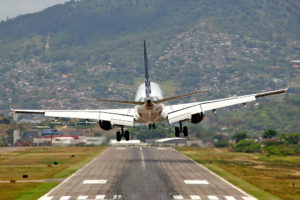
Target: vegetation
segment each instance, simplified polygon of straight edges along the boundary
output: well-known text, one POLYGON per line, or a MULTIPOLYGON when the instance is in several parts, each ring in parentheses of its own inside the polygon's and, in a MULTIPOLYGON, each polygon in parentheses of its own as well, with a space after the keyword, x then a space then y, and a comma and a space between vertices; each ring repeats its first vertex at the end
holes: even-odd
POLYGON ((267 103, 265 102, 260 103, 258 106, 251 106, 245 110, 235 110, 235 112, 227 112, 226 115, 220 115, 218 119, 218 124, 226 124, 230 125, 231 131, 236 125, 235 131, 238 132, 242 131, 247 130, 248 134, 257 137, 261 136, 261 131, 266 130, 266 136, 272 134, 272 130, 276 130, 277 134, 279 133, 294 132, 298 132, 299 128, 300 110, 299 111, 300 103, 300 95, 292 96, 287 94, 282 102, 275 99, 272 100, 267 103))
POLYGON ((202 148, 196 147, 178 147, 177 149, 187 156, 200 163, 211 170, 258 199, 270 199, 275 200, 279 199, 290 200, 299 199, 300 195, 299 186, 300 188, 299 175, 300 170, 299 167, 300 161, 298 156, 274 156, 270 157, 257 153, 238 153, 229 151, 225 149, 202 148))
POLYGON ((258 142, 256 142, 253 140, 242 140, 233 145, 234 152, 235 151, 240 152, 251 153, 256 152, 260 152, 261 146, 258 142))
MULTIPOLYGON (((283 1, 277 0, 273 1, 251 0, 245 2, 209 0, 200 1, 166 0, 137 0, 105 0, 101 1, 85 0, 83 1, 72 1, 46 9, 42 12, 22 16, 0 23, 0 84, 4 88, 0 90, 1 98, 0 109, 8 109, 10 102, 17 108, 39 108, 50 105, 41 100, 56 99, 53 106, 66 104, 56 101, 70 99, 69 106, 75 109, 87 104, 74 94, 84 92, 88 102, 99 97, 110 97, 126 99, 132 99, 134 94, 133 87, 143 74, 142 40, 149 40, 149 62, 151 66, 151 79, 161 83, 168 96, 195 90, 205 86, 216 87, 213 91, 198 97, 197 100, 203 100, 226 96, 236 94, 241 94, 285 86, 289 77, 297 79, 297 74, 292 72, 290 60, 299 56, 300 27, 299 23, 299 2, 294 0, 283 1), (73 80, 63 81, 55 87, 48 82, 59 82, 63 74, 72 74, 73 80), (35 86, 40 89, 24 90, 26 83, 31 87, 35 86), (58 93, 57 88, 63 87, 67 92, 58 93), (279 66, 279 69, 265 68, 269 66, 279 66), (233 79, 240 79, 233 83, 225 84, 233 79), (238 53, 237 57, 231 56, 238 53), (254 54, 246 54, 250 51, 254 54)), ((297 121, 299 117, 299 97, 288 97, 282 101, 273 102, 271 107, 263 103, 250 111, 232 113, 229 117, 225 114, 216 121, 221 124, 232 124, 232 119, 237 119, 238 130, 234 132, 247 130, 249 134, 272 128, 282 132, 297 132, 299 128, 297 121)), ((291 93, 298 93, 295 88, 291 93)), ((218 143, 225 145, 224 141, 218 143)))
MULTIPOLYGON (((28 174, 28 180, 41 179, 64 178, 70 175, 79 169, 85 164, 87 163, 94 157, 100 153, 106 148, 103 147, 38 147, 29 149, 5 153, 2 153, 0 159, 0 180, 21 180, 23 174, 28 174), (51 166, 55 161, 59 164, 56 166, 51 166), (73 153, 76 157, 70 157, 73 153)), ((1 193, 0 200, 18 199, 22 200, 27 199, 36 199, 56 185, 58 184, 58 182, 50 183, 32 183, 19 183, 11 184, 1 183, 0 186, 1 193)))

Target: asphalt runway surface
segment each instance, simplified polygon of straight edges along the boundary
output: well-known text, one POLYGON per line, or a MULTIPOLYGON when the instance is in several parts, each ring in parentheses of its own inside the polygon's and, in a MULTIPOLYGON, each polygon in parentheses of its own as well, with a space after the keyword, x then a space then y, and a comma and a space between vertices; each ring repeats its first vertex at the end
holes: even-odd
POLYGON ((255 199, 202 166, 188 158, 182 154, 171 148, 159 147, 111 147, 64 181, 38 200, 71 200, 76 199, 81 200, 98 199, 147 200, 180 200, 185 199, 218 200, 255 200, 255 199))

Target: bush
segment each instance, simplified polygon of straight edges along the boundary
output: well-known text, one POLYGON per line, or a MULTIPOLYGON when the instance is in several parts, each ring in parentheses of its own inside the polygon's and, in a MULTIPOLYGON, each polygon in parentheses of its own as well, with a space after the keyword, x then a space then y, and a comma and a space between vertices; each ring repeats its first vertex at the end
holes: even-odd
POLYGON ((265 130, 262 136, 262 137, 266 139, 267 138, 274 138, 277 134, 278 133, 274 130, 270 129, 266 130, 265 130))
POLYGON ((260 144, 259 143, 254 141, 255 140, 242 140, 237 143, 233 145, 233 150, 237 152, 244 152, 249 153, 256 152, 260 152, 261 148, 260 144))
POLYGON ((219 140, 215 142, 214 141, 214 146, 217 147, 227 147, 229 143, 228 144, 228 140, 224 139, 223 140, 219 140))
POLYGON ((275 155, 284 156, 291 155, 295 155, 297 152, 297 146, 295 146, 295 147, 282 144, 280 145, 275 145, 267 146, 265 149, 265 150, 268 154, 275 155))
POLYGON ((232 135, 232 139, 234 139, 236 143, 237 143, 242 140, 249 138, 249 137, 246 131, 244 131, 242 132, 234 133, 233 137, 232 135))

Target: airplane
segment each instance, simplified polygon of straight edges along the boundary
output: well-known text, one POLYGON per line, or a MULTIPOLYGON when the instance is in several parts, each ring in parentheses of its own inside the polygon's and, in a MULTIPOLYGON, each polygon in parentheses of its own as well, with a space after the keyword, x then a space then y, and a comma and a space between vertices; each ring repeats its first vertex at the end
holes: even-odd
POLYGON ((167 121, 169 125, 177 122, 180 125, 175 127, 175 136, 179 137, 182 132, 184 136, 188 136, 188 130, 187 126, 183 126, 183 122, 187 122, 197 124, 203 120, 206 112, 211 111, 215 113, 216 109, 240 104, 244 106, 248 103, 262 97, 278 94, 287 92, 288 88, 284 89, 276 90, 254 94, 245 95, 207 101, 170 105, 166 105, 163 103, 176 99, 201 93, 205 91, 204 90, 167 98, 164 98, 162 90, 158 84, 150 81, 146 46, 146 42, 144 40, 144 56, 145 82, 138 87, 134 101, 102 99, 96 100, 100 102, 107 102, 134 105, 134 108, 116 109, 86 110, 35 110, 13 109, 12 112, 16 114, 20 113, 27 114, 42 114, 47 117, 62 118, 68 118, 92 120, 97 120, 100 128, 106 131, 110 130, 114 128, 119 128, 116 132, 116 140, 120 142, 123 136, 127 142, 130 137, 129 131, 124 129, 124 127, 131 127, 140 124, 148 124, 149 129, 155 129, 155 124, 161 122, 167 121))

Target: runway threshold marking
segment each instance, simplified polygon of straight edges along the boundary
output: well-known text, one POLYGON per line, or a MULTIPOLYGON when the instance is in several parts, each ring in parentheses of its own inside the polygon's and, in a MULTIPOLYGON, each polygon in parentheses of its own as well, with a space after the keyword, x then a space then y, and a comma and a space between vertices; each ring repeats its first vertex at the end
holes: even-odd
POLYGON ((208 199, 213 200, 219 200, 219 198, 215 196, 208 196, 207 195, 208 199))
POLYGON ((113 200, 118 200, 122 199, 122 195, 114 195, 113 198, 113 200))
POLYGON ((63 196, 58 200, 69 200, 71 197, 72 196, 63 196))
POLYGON ((193 200, 201 200, 201 197, 198 195, 190 195, 190 198, 193 200))
POLYGON ((105 195, 97 195, 95 199, 98 200, 104 200, 105 199, 105 195))
POLYGON ((241 197, 245 200, 258 200, 256 198, 252 197, 248 196, 250 197, 241 197))
POLYGON ((184 180, 184 183, 187 184, 209 184, 207 180, 184 180))
POLYGON ((42 197, 37 200, 51 200, 55 197, 51 196, 44 196, 46 197, 42 197))
POLYGON ((86 200, 88 197, 89 196, 78 196, 77 200, 86 200))
POLYGON ((85 180, 84 179, 83 184, 106 184, 107 182, 107 180, 85 180))
POLYGON ((181 195, 173 195, 173 199, 176 200, 184 200, 183 196, 181 195))
POLYGON ((225 196, 225 199, 228 200, 237 200, 232 196, 225 196))

